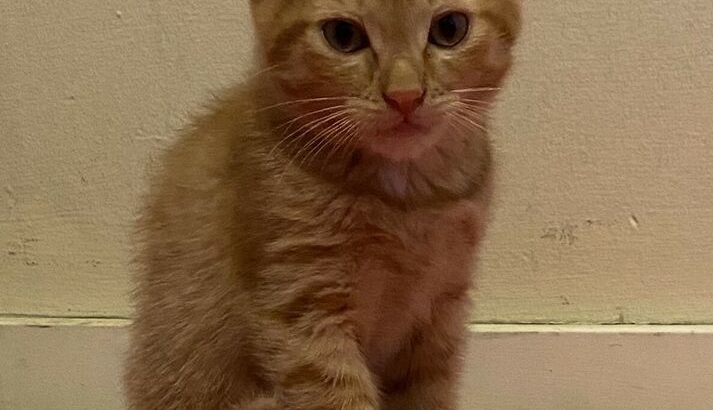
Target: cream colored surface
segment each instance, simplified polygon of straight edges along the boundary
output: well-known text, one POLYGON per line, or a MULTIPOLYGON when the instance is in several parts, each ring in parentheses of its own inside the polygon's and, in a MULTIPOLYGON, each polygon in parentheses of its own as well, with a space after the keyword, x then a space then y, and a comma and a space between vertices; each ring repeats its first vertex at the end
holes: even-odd
POLYGON ((166 145, 188 116, 220 85, 239 79, 251 46, 244 8, 233 1, 61 1, 23 2, 0 0, 0 223, 0 314, 67 316, 128 316, 130 246, 128 236, 147 164, 159 148, 166 145))
MULTIPOLYGON (((630 328, 613 326, 551 328, 546 326, 527 327, 496 326, 481 328, 472 335, 462 391, 461 410, 709 410, 713 397, 713 328, 681 328, 637 326, 633 335, 630 328)), ((126 329, 122 327, 56 327, 50 328, 0 327, 0 410, 123 410, 119 379, 121 359, 126 349, 126 329)))
MULTIPOLYGON (((481 266, 475 321, 483 322, 591 322, 713 323, 713 88, 713 1, 526 0, 526 28, 513 81, 496 116, 500 171, 497 211, 481 266)), ((186 117, 222 85, 238 80, 248 64, 251 46, 245 3, 228 0, 86 1, 0 2, 0 296, 0 316, 125 317, 131 313, 128 303, 130 247, 127 235, 143 184, 144 169, 154 153, 169 142, 186 117)))
POLYGON ((121 366, 128 339, 127 329, 123 327, 52 327, 46 328, 14 326, 0 326, 0 410, 116 410, 125 409, 120 382, 121 366))

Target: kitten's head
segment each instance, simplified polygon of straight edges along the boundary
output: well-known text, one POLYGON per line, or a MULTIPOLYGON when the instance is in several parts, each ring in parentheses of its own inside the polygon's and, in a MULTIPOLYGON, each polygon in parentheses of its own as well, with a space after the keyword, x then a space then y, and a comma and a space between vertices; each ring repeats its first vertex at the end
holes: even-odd
POLYGON ((343 144, 352 144, 395 161, 413 159, 445 139, 480 132, 486 112, 511 63, 511 47, 519 33, 520 19, 519 0, 251 0, 261 53, 270 76, 284 96, 283 108, 296 120, 290 127, 293 134, 310 133, 317 139, 331 139, 343 144))

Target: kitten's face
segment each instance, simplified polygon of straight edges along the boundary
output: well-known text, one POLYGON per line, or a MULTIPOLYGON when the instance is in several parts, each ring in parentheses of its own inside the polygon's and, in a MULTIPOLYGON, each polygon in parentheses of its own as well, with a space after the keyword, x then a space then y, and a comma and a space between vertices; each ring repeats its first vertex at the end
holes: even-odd
POLYGON ((395 161, 413 159, 446 138, 462 138, 463 134, 478 132, 488 108, 510 65, 510 49, 519 31, 519 0, 252 0, 252 6, 259 39, 271 76, 290 103, 285 106, 300 127, 292 127, 292 133, 311 132, 319 139, 332 139, 342 144, 352 144, 395 161))

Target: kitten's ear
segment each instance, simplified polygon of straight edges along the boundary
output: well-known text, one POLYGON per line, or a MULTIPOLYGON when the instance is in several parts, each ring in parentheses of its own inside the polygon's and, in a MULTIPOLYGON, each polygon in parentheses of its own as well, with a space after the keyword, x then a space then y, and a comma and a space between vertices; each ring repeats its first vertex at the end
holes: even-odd
POLYGON ((250 0, 250 9, 257 39, 261 42, 264 42, 270 27, 269 23, 270 16, 274 15, 275 1, 271 0, 250 0))
POLYGON ((265 3, 266 3, 266 0, 250 0, 250 5, 251 9, 253 9, 260 6, 265 3))
POLYGON ((514 21, 513 24, 514 28, 513 29, 514 40, 517 40, 519 38, 522 31, 522 0, 513 0, 513 4, 512 17, 514 21))
POLYGON ((256 28, 258 32, 267 29, 263 25, 270 21, 270 17, 275 15, 279 2, 274 0, 250 0, 250 7, 253 20, 256 28))
POLYGON ((249 2, 252 13, 260 12, 260 13, 268 11, 274 12, 277 6, 278 1, 272 0, 251 0, 249 2))
POLYGON ((511 41, 516 42, 519 37, 522 30, 522 0, 508 0, 503 6, 504 17, 509 31, 508 33, 511 41))

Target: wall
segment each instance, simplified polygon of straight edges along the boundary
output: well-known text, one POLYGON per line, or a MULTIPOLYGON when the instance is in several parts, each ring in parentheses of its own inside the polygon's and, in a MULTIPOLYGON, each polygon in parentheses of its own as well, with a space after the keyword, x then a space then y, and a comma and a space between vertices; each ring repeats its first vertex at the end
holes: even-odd
MULTIPOLYGON (((645 322, 650 323, 713 322, 713 227, 711 170, 713 165, 713 2, 700 0, 673 3, 663 0, 641 2, 532 0, 526 3, 527 24, 514 77, 497 115, 495 138, 499 152, 500 174, 496 216, 481 265, 475 322, 645 322)), ((251 42, 245 6, 232 1, 72 1, 19 2, 0 1, 0 219, 0 315, 123 317, 131 314, 127 302, 131 253, 127 235, 142 187, 146 164, 212 91, 240 78, 249 61, 251 42)))
POLYGON ((713 319, 713 211, 713 181, 713 2, 705 0, 685 1, 576 1, 526 0, 528 26, 522 44, 517 72, 499 116, 497 137, 501 167, 500 204, 481 273, 479 303, 475 318, 482 321, 543 322, 711 323, 713 319))
POLYGON ((25 315, 91 317, 126 317, 131 311, 128 304, 130 248, 127 236, 142 188, 145 167, 157 150, 166 145, 191 111, 222 84, 239 79, 249 57, 250 37, 244 8, 231 1, 71 1, 56 0, 39 2, 0 1, 0 142, 0 315, 25 315))
MULTIPOLYGON (((513 79, 497 112, 494 137, 498 149, 499 175, 497 209, 480 268, 473 323, 713 324, 713 182, 713 3, 708 0, 669 1, 579 0, 526 0, 526 24, 513 79)), ((49 317, 70 320, 80 318, 119 320, 132 314, 128 301, 131 251, 127 235, 142 191, 146 166, 211 92, 240 79, 250 63, 251 38, 245 3, 226 0, 91 0, 27 2, 0 0, 0 322, 16 324, 49 317)))

